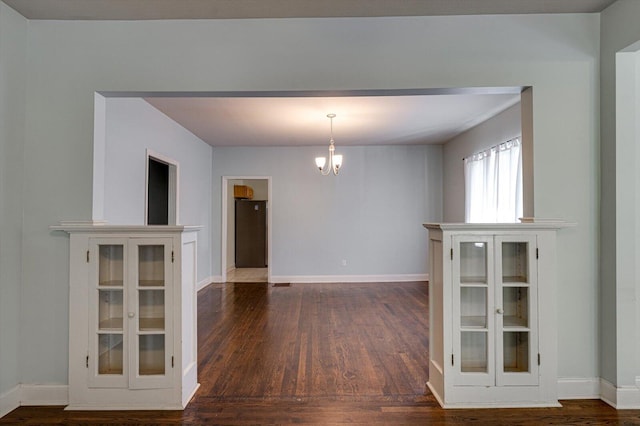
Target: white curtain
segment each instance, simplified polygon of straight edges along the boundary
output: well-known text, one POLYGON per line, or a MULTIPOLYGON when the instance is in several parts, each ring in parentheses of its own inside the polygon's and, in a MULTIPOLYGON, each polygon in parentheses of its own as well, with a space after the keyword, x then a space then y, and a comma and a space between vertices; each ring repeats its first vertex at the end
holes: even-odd
POLYGON ((523 204, 522 193, 522 159, 520 138, 517 138, 473 155, 464 159, 465 191, 465 221, 473 223, 497 223, 518 222, 518 218, 522 217, 523 204))

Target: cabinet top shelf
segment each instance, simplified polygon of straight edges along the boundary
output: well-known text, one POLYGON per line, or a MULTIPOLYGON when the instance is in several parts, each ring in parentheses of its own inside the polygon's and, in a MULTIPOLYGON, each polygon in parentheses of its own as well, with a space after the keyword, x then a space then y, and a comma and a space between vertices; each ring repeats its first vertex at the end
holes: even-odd
POLYGON ((536 221, 519 223, 424 223, 423 227, 430 229, 448 231, 485 231, 489 230, 514 231, 530 230, 549 229, 558 229, 576 226, 576 223, 568 222, 560 220, 547 220, 537 219, 536 221))
POLYGON ((61 221, 59 225, 50 226, 50 230, 55 231, 63 231, 69 233, 84 233, 82 232, 98 233, 102 232, 107 233, 115 233, 119 232, 126 233, 169 233, 174 232, 178 233, 185 232, 193 232, 198 231, 204 227, 197 225, 109 225, 103 222, 93 222, 89 221, 85 222, 79 221, 75 222, 67 221, 61 221))

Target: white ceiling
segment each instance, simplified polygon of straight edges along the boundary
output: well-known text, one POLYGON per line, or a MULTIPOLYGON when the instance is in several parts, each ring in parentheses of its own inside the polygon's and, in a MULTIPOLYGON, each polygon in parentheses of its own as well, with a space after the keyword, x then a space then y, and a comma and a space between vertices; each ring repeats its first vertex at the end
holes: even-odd
POLYGON ((90 20, 193 19, 260 18, 325 17, 425 16, 444 15, 556 13, 587 13, 600 12, 616 0, 2 0, 28 19, 49 19, 64 20, 71 19, 90 20))
POLYGON ((520 100, 520 94, 460 94, 381 96, 299 97, 146 97, 148 102, 203 140, 213 146, 295 146, 328 144, 330 133, 330 120, 325 116, 329 113, 334 113, 333 130, 336 145, 432 144, 442 143, 502 111, 520 100))

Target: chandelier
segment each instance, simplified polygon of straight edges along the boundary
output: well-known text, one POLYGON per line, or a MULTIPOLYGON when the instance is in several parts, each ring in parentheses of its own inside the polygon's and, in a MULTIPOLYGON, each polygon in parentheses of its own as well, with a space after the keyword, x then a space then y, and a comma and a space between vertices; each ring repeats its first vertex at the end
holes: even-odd
POLYGON ((316 157, 315 162, 322 175, 326 176, 332 171, 334 175, 338 175, 340 169, 342 165, 343 156, 341 155, 334 154, 335 150, 333 135, 333 118, 335 118, 336 114, 331 113, 326 115, 330 120, 331 131, 330 136, 331 134, 329 149, 329 161, 327 165, 326 157, 316 157), (325 170, 325 165, 327 166, 325 170))

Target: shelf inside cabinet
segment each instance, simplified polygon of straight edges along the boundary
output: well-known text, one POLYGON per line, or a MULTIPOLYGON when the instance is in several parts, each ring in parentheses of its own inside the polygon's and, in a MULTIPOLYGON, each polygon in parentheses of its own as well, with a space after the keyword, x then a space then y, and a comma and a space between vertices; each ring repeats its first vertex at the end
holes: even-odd
POLYGON ((523 241, 514 242, 512 241, 502 242, 502 269, 501 273, 503 282, 528 282, 529 280, 528 260, 529 244, 523 241))
POLYGON ((156 287, 160 288, 164 287, 164 280, 139 280, 137 284, 141 287, 156 287))
POLYGON ((123 280, 100 280, 98 284, 100 288, 107 287, 122 288, 123 286, 123 280))
POLYGON ((516 332, 508 331, 503 332, 503 359, 504 363, 503 368, 504 372, 519 373, 526 373, 530 371, 529 358, 529 333, 525 331, 518 331, 516 332))
POLYGON ((114 331, 118 331, 122 332, 123 328, 123 318, 106 318, 108 319, 101 320, 98 325, 100 331, 108 331, 112 332, 114 331))
POLYGON ((510 283, 519 284, 526 283, 528 282, 528 278, 526 276, 522 275, 516 276, 518 275, 511 275, 509 276, 503 276, 503 284, 507 285, 510 283))
POLYGON ((461 284, 464 284, 465 286, 469 286, 473 285, 478 286, 487 286, 487 284, 486 277, 478 276, 461 276, 460 279, 461 284))
POLYGON ((139 375, 143 376, 148 375, 161 375, 165 373, 165 336, 156 334, 157 335, 139 335, 139 375))
POLYGON ((106 331, 118 331, 122 332, 123 328, 123 319, 124 315, 123 306, 123 288, 118 288, 114 289, 102 287, 98 289, 98 329, 106 331))
POLYGON ((487 242, 461 242, 459 246, 460 254, 459 274, 461 283, 488 283, 488 267, 487 242))
POLYGON ((478 330, 486 329, 487 325, 487 320, 486 316, 461 316, 461 327, 467 329, 480 329, 478 330))
POLYGON ((479 367, 473 366, 465 366, 463 370, 461 371, 464 373, 485 373, 487 372, 487 368, 484 366, 477 366, 479 367))
POLYGON ((102 375, 103 374, 118 375, 123 373, 123 334, 99 334, 98 345, 98 373, 102 375))
POLYGON ((141 367, 140 371, 140 375, 142 376, 159 375, 164 375, 165 371, 164 366, 146 366, 143 368, 141 367))
POLYGON ((477 373, 481 372, 485 374, 488 370, 488 334, 483 331, 461 331, 460 337, 461 351, 461 372, 468 373, 472 372, 477 373))
POLYGON ((164 317, 158 318, 139 318, 139 327, 140 331, 164 331, 165 326, 164 325, 164 317))
POLYGON ((165 278, 165 245, 151 245, 138 245, 138 285, 147 287, 152 286, 164 286, 165 278))
POLYGON ((526 329, 528 326, 528 322, 526 318, 524 318, 516 316, 505 315, 503 318, 503 327, 506 328, 522 328, 526 329))

